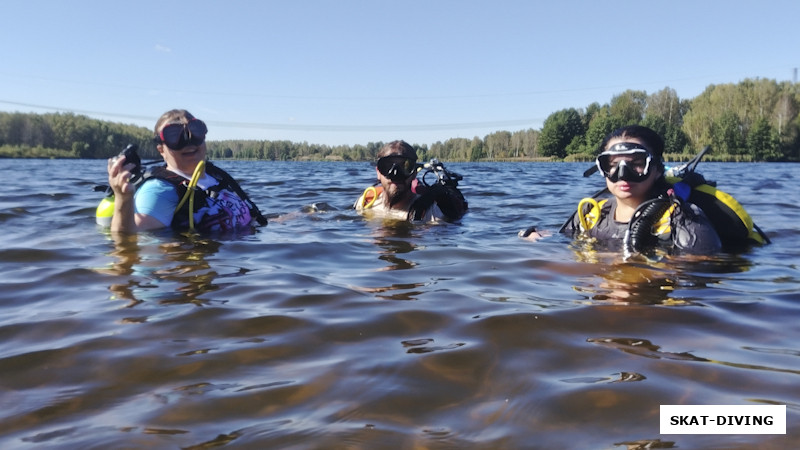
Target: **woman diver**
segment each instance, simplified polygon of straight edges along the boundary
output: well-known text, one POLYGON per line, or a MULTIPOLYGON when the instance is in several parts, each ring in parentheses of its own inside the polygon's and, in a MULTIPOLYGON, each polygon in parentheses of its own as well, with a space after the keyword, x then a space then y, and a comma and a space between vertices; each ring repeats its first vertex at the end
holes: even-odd
POLYGON ((109 185, 114 195, 114 207, 110 227, 111 232, 131 233, 168 227, 179 230, 216 231, 229 231, 251 227, 257 224, 266 225, 267 221, 233 178, 224 171, 206 160, 206 147, 205 138, 208 130, 204 122, 196 118, 186 110, 175 109, 164 113, 157 122, 154 129, 154 141, 166 165, 147 171, 141 184, 134 182, 139 175, 135 163, 130 156, 117 157, 108 160, 109 185))
POLYGON ((607 135, 600 146, 600 152, 596 159, 596 166, 605 179, 607 190, 613 195, 609 199, 598 202, 593 198, 584 199, 579 205, 578 210, 564 225, 561 230, 564 234, 593 238, 598 242, 609 247, 621 246, 626 253, 642 252, 658 245, 688 253, 707 254, 719 251, 722 246, 720 238, 709 219, 699 207, 686 201, 679 200, 673 195, 672 186, 666 181, 663 161, 664 141, 656 132, 649 128, 637 125, 631 125, 616 130, 607 135))

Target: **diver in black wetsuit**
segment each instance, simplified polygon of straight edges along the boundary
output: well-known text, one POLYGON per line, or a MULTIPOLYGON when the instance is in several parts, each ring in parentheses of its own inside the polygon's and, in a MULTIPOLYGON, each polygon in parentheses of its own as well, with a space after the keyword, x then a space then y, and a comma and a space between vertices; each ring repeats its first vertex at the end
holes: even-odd
POLYGON ((605 179, 607 188, 613 197, 600 202, 590 198, 582 201, 578 211, 561 231, 569 235, 590 237, 611 248, 620 245, 627 252, 638 252, 659 245, 689 253, 707 254, 719 251, 722 247, 720 238, 709 220, 700 208, 686 201, 676 201, 664 176, 664 165, 662 159, 664 144, 663 139, 654 131, 644 126, 632 125, 615 130, 606 137, 600 147, 601 151, 596 160, 597 167, 605 179))

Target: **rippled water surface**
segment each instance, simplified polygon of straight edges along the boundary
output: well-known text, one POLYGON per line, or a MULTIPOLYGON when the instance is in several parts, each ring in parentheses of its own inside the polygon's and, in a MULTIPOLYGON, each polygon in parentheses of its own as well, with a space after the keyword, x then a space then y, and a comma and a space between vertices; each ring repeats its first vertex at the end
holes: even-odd
POLYGON ((434 448, 800 448, 800 284, 797 265, 800 252, 800 189, 796 165, 700 163, 700 170, 741 201, 774 243, 745 252, 698 259, 676 257, 655 262, 624 262, 614 255, 585 253, 555 232, 581 198, 603 186, 601 177, 581 178, 586 164, 508 163, 448 164, 466 177, 462 185, 472 210, 460 223, 430 226, 365 221, 348 207, 374 178, 374 170, 368 163, 218 162, 240 180, 272 222, 253 234, 205 237, 157 233, 116 241, 94 225, 94 209, 101 196, 91 188, 105 181, 105 161, 0 160, 5 182, 0 205, 0 448, 434 448), (663 404, 787 404, 787 435, 659 435, 659 408, 663 404), (520 240, 515 233, 531 224, 555 234, 537 243, 520 240))

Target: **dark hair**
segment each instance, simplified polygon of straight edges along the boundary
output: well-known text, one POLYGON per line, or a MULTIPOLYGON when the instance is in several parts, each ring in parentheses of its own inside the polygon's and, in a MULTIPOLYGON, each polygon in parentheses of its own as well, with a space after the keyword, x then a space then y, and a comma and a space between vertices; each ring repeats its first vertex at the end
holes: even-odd
POLYGON ((166 123, 187 123, 191 120, 195 118, 191 113, 184 109, 174 109, 164 113, 157 121, 154 130, 154 135, 157 139, 159 136, 159 132, 162 126, 166 123))
POLYGON ((379 158, 390 155, 401 155, 416 161, 417 157, 416 150, 408 143, 402 140, 395 140, 383 146, 378 152, 376 156, 379 158))
POLYGON ((629 125, 615 130, 607 135, 600 145, 598 153, 606 150, 608 142, 616 138, 637 138, 642 141, 647 148, 655 158, 662 162, 664 147, 664 141, 660 135, 650 128, 638 125, 629 125))

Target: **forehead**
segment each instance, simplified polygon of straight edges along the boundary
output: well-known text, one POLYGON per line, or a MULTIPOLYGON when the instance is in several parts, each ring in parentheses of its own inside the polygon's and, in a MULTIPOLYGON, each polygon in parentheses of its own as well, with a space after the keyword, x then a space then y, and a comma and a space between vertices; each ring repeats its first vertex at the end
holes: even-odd
POLYGON ((624 136, 620 137, 615 137, 608 141, 604 149, 608 149, 612 147, 617 144, 625 142, 638 144, 643 146, 647 148, 646 144, 640 139, 636 137, 627 137, 624 136))

